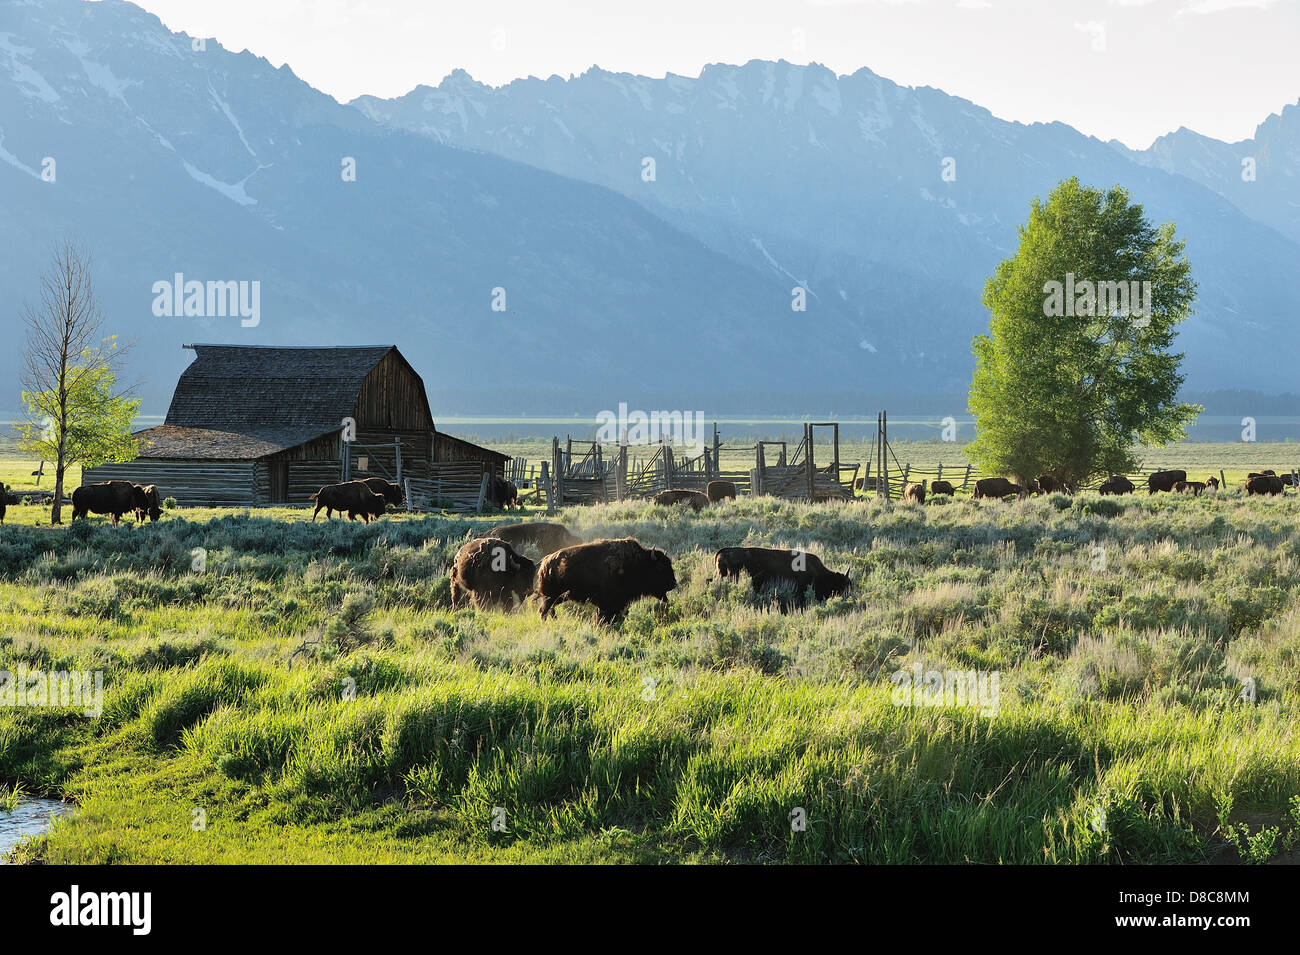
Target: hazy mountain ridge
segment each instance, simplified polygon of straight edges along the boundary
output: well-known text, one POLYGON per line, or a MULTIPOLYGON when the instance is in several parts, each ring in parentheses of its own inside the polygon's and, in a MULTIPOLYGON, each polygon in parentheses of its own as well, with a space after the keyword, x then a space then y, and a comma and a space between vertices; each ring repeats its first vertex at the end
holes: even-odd
POLYGON ((861 346, 872 345, 875 373, 899 382, 897 387, 960 387, 970 374, 969 339, 988 323, 979 301, 983 281, 1016 244, 1015 227, 1027 216, 1029 201, 1069 174, 1101 186, 1124 183, 1155 221, 1176 221, 1202 289, 1197 311, 1180 338, 1188 354, 1189 387, 1286 387, 1294 378, 1274 353, 1279 340, 1296 341, 1288 319, 1300 301, 1288 278, 1300 246, 1234 205, 1232 195, 1160 168, 1060 123, 1027 125, 1000 120, 982 107, 932 88, 903 88, 865 69, 840 77, 822 66, 752 61, 741 66, 711 65, 696 79, 671 75, 659 80, 592 69, 576 78, 520 79, 496 89, 476 82, 462 71, 391 101, 362 96, 352 105, 379 121, 447 143, 505 156, 618 190, 736 260, 788 280, 807 281, 815 305, 840 299, 862 324, 861 346), (642 181, 645 158, 655 159, 655 181, 642 181), (944 178, 946 157, 956 177, 944 178))

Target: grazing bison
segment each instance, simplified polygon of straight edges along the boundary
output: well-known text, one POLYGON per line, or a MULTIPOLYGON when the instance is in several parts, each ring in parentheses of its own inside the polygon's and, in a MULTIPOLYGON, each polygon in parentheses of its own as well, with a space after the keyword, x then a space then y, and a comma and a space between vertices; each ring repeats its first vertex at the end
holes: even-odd
POLYGON ((325 509, 330 520, 334 511, 347 514, 350 521, 355 519, 359 513, 368 524, 371 516, 378 517, 385 513, 386 507, 385 499, 373 491, 365 481, 355 480, 349 482, 324 486, 310 498, 316 505, 313 515, 313 523, 321 509, 325 509))
POLYGON ((1177 493, 1189 493, 1197 497, 1206 487, 1206 482, 1180 481, 1174 485, 1173 491, 1177 493))
POLYGON ((944 480, 937 480, 930 483, 930 492, 932 495, 943 494, 952 496, 955 495, 955 489, 951 482, 944 480))
POLYGON ((484 536, 504 540, 517 550, 528 544, 535 545, 544 557, 558 550, 583 543, 582 539, 571 533, 563 526, 557 523, 539 522, 531 522, 495 526, 484 536))
POLYGON ((979 479, 975 483, 973 498, 977 499, 986 498, 995 498, 1000 499, 1013 494, 1024 497, 1025 491, 1021 486, 1001 477, 979 479))
POLYGON ((1248 478, 1245 486, 1248 495, 1268 494, 1273 495, 1283 494, 1285 486, 1281 478, 1271 474, 1260 473, 1248 478))
POLYGON ((1049 474, 1039 475, 1036 482, 1039 493, 1052 493, 1061 492, 1068 493, 1068 488, 1065 482, 1055 475, 1049 474))
POLYGON ((1136 487, 1126 476, 1120 475, 1112 475, 1099 486, 1099 493, 1103 495, 1113 494, 1115 495, 1133 493, 1136 487))
POLYGON ((926 481, 919 483, 909 483, 903 488, 902 501, 915 502, 919 504, 924 504, 926 496, 926 481))
POLYGON ((1181 469, 1154 472, 1147 479, 1149 494, 1153 494, 1159 491, 1168 492, 1172 491, 1177 483, 1186 481, 1187 477, 1186 471, 1181 469))
POLYGON ((670 489, 658 493, 652 498, 652 502, 657 505, 668 506, 683 504, 690 506, 694 511, 698 512, 709 505, 710 500, 707 494, 699 491, 683 489, 670 489))
POLYGON ((386 503, 395 507, 404 504, 404 494, 400 484, 377 477, 370 477, 361 481, 375 493, 384 498, 386 503))
POLYGON ((507 510, 514 506, 518 505, 518 489, 513 482, 494 475, 491 480, 490 499, 496 506, 507 510))
POLYGON ((553 616, 555 606, 566 601, 589 602, 597 606, 600 621, 611 623, 622 617, 629 605, 637 599, 650 596, 666 602, 668 593, 677 586, 671 560, 662 550, 645 548, 632 538, 600 540, 562 549, 545 557, 538 570, 536 588, 542 618, 553 616))
POLYGON ((459 609, 467 600, 477 609, 496 607, 510 609, 516 600, 524 601, 532 587, 536 566, 534 562, 518 554, 506 540, 492 537, 469 540, 457 553, 450 576, 452 609, 459 609))
POLYGON ((1259 472, 1252 472, 1248 473, 1248 479, 1261 476, 1276 476, 1274 469, 1266 469, 1259 472))
POLYGON ((1205 491, 1217 492, 1221 483, 1218 478, 1210 475, 1205 482, 1205 491))
POLYGON ((3 525, 7 509, 7 502, 8 494, 4 484, 0 481, 0 525, 3 525))
POLYGON ((147 508, 143 487, 121 479, 78 487, 72 494, 73 512, 72 519, 86 518, 89 513, 110 515, 112 524, 116 527, 122 514, 136 513, 147 508))
POLYGON ((160 493, 155 485, 151 484, 141 487, 144 502, 144 506, 137 508, 135 514, 138 522, 144 522, 146 514, 151 521, 157 521, 161 515, 161 502, 160 493))
POLYGON ((795 603, 802 605, 810 586, 816 599, 824 600, 832 596, 849 592, 852 585, 847 575, 828 570, 816 555, 804 551, 757 547, 729 547, 720 549, 715 555, 715 564, 719 577, 736 578, 744 571, 750 574, 753 591, 759 593, 773 587, 788 587, 793 589, 795 603))
POLYGON ((737 496, 737 488, 733 482, 720 480, 708 481, 706 489, 706 496, 710 502, 715 503, 725 499, 735 499, 737 496))

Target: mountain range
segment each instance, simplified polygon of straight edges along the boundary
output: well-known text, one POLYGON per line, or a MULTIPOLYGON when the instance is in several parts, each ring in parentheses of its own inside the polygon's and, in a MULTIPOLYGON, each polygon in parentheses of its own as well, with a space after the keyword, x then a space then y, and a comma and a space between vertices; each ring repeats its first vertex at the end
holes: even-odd
POLYGON ((936 89, 902 87, 865 69, 840 77, 821 66, 758 61, 658 79, 602 71, 488 87, 459 71, 399 98, 338 102, 262 58, 168 30, 156 17, 122 0, 8 0, 0 9, 0 234, 9 253, 0 260, 13 347, 0 352, 0 380, 12 380, 20 359, 20 304, 32 301, 52 242, 73 234, 92 251, 106 330, 135 343, 128 365, 148 412, 160 413, 189 357, 182 343, 396 344, 423 376, 437 414, 518 414, 629 407, 701 408, 711 413, 865 412, 861 396, 961 395, 971 374, 970 338, 988 325, 979 292, 998 261, 1013 252, 1031 200, 1070 174, 1099 186, 1123 183, 1155 222, 1176 221, 1201 289, 1195 313, 1179 334, 1190 389, 1292 390, 1300 291, 1290 279, 1300 258, 1300 105, 1264 120, 1252 141, 1227 145, 1181 129, 1140 152, 1085 136, 1063 123, 1020 125, 936 89), (188 280, 260 282, 259 319, 155 315, 155 285, 180 273, 188 280), (1254 158, 1254 181, 1240 178, 1244 157, 1254 158))

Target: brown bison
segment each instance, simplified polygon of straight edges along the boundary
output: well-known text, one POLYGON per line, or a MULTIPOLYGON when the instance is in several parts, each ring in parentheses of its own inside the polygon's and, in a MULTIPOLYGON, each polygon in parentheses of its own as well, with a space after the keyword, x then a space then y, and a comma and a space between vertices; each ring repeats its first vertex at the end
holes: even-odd
POLYGON ((386 507, 385 499, 373 491, 364 481, 356 480, 349 482, 324 486, 310 498, 316 505, 313 515, 313 523, 321 509, 325 509, 330 520, 334 511, 347 514, 350 521, 361 515, 367 524, 372 516, 378 517, 385 513, 386 507))
POLYGON ((517 550, 528 544, 535 545, 544 557, 558 550, 583 543, 582 539, 571 533, 563 526, 557 523, 537 522, 530 522, 495 526, 485 536, 504 540, 517 550))
POLYGON ((523 603, 532 587, 536 568, 534 562, 518 554, 506 540, 492 537, 469 540, 457 553, 450 575, 452 609, 460 609, 468 600, 476 609, 498 608, 511 609, 516 599, 523 603))
POLYGON ((1272 469, 1266 469, 1259 472, 1248 472, 1248 480, 1251 478, 1263 476, 1276 476, 1276 472, 1272 469))
POLYGON ((1205 491, 1217 492, 1221 483, 1218 478, 1210 475, 1205 482, 1205 491))
POLYGON ((927 490, 926 481, 919 483, 909 483, 905 485, 902 495, 902 500, 906 502, 914 502, 920 504, 924 504, 927 490))
POLYGON ((1038 491, 1041 493, 1047 493, 1068 492, 1068 488, 1065 482, 1055 475, 1049 474, 1043 474, 1038 477, 1036 481, 1038 491))
POLYGON ((6 515, 8 494, 4 484, 0 481, 0 526, 2 526, 6 515))
POLYGON ((977 499, 986 498, 993 498, 1000 499, 1013 494, 1022 497, 1026 494, 1025 489, 1005 478, 997 477, 977 480, 975 484, 973 497, 977 499))
POLYGON ((1149 494, 1153 494, 1159 491, 1168 492, 1172 491, 1177 483, 1186 481, 1187 477, 1186 471, 1181 469, 1154 472, 1147 479, 1149 494))
POLYGON ((756 547, 727 547, 715 552, 715 564, 719 577, 738 578, 743 571, 750 574, 753 591, 759 593, 770 588, 792 588, 794 602, 802 606, 810 587, 817 600, 824 600, 835 595, 847 593, 853 587, 847 575, 828 570, 816 555, 799 550, 756 547))
POLYGON ((632 538, 600 540, 562 549, 545 557, 538 570, 536 588, 542 618, 553 616, 555 606, 566 601, 589 602, 597 606, 600 621, 611 623, 621 618, 632 602, 643 597, 654 597, 666 602, 668 593, 677 587, 671 560, 663 551, 644 547, 632 538))
POLYGON ((151 521, 157 521, 161 515, 161 502, 160 493, 155 485, 151 484, 140 487, 144 497, 144 506, 136 509, 135 514, 138 522, 144 522, 146 514, 151 521))
POLYGON ((737 488, 733 482, 720 480, 708 481, 706 488, 706 496, 710 502, 715 503, 727 499, 735 499, 737 495, 737 488))
POLYGON ((956 491, 951 482, 944 480, 936 480, 931 482, 929 490, 932 495, 944 494, 950 496, 955 495, 956 491))
POLYGON ((670 506, 681 504, 686 504, 694 511, 698 512, 709 505, 710 499, 704 492, 684 489, 670 489, 658 493, 651 499, 655 505, 670 506))
POLYGON ((116 527, 122 514, 136 513, 147 508, 143 488, 128 481, 115 480, 88 485, 82 485, 72 492, 73 514, 71 519, 86 518, 89 513, 110 515, 112 524, 116 527))
POLYGON ((1274 495, 1283 494, 1285 486, 1282 479, 1272 474, 1266 474, 1260 473, 1248 478, 1245 486, 1248 495, 1258 495, 1265 494, 1274 495))
POLYGON ((1198 496, 1206 489, 1206 482, 1180 481, 1174 485, 1173 491, 1177 493, 1189 493, 1194 496, 1198 496))
POLYGON ((490 500, 498 507, 506 510, 518 505, 518 489, 513 482, 494 475, 491 480, 490 492, 490 500))
POLYGON ((384 498, 386 503, 395 507, 404 504, 404 494, 401 486, 395 482, 378 477, 370 477, 361 481, 375 493, 384 498))
POLYGON ((1133 493, 1136 487, 1126 476, 1120 475, 1111 475, 1108 479, 1101 484, 1099 488, 1099 493, 1103 495, 1111 494, 1115 495, 1133 493))

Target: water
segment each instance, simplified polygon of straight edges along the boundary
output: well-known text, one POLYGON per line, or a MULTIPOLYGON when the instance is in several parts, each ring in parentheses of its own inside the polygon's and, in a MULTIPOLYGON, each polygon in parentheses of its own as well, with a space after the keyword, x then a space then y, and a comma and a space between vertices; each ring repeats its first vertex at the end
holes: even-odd
POLYGON ((49 831, 53 817, 71 812, 72 806, 57 800, 41 798, 27 798, 11 811, 0 810, 0 864, 5 864, 5 860, 9 853, 22 837, 30 835, 39 835, 49 831))

